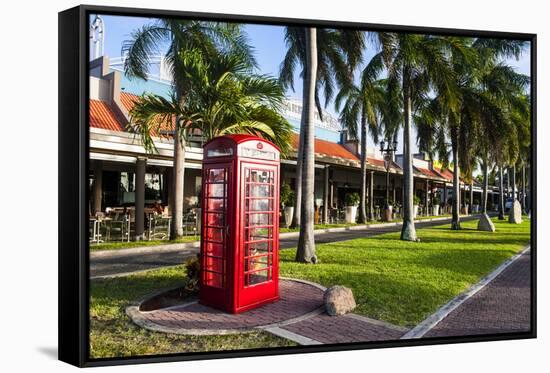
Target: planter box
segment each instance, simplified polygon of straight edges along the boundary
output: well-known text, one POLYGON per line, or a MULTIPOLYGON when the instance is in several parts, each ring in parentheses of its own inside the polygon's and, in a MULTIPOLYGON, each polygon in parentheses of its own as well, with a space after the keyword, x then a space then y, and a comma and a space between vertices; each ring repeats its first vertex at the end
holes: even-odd
POLYGON ((356 222, 356 218, 357 210, 358 206, 347 206, 346 208, 345 215, 345 219, 346 223, 348 223, 352 224, 356 222))
POLYGON ((294 206, 284 207, 284 218, 286 227, 289 228, 292 223, 294 212, 294 206))

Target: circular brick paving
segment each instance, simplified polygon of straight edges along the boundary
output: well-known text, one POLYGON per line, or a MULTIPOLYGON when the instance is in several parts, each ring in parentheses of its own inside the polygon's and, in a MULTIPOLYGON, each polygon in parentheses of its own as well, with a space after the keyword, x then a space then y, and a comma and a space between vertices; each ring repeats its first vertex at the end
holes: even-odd
POLYGON ((151 330, 181 334, 217 334, 240 333, 247 331, 294 322, 304 318, 315 316, 323 311, 323 288, 317 285, 289 279, 284 279, 279 281, 280 300, 240 314, 229 314, 219 310, 196 303, 192 303, 149 312, 140 312, 138 306, 132 306, 127 309, 127 313, 136 324, 151 330))

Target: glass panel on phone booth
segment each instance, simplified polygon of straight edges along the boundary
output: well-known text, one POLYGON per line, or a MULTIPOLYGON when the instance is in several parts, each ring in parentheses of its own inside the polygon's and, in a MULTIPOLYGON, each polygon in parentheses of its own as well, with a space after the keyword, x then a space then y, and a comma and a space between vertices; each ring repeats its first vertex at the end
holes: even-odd
POLYGON ((249 274, 248 279, 248 284, 251 285, 259 284, 270 280, 270 269, 266 269, 261 271, 260 271, 249 274))

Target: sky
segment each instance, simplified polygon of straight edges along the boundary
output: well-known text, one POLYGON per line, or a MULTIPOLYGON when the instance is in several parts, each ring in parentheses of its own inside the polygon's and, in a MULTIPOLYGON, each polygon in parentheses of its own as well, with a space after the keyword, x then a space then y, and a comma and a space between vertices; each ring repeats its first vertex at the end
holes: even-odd
MULTIPOLYGON (((284 27, 280 26, 246 24, 245 28, 250 44, 254 49, 259 68, 259 72, 277 77, 279 72, 280 65, 285 56, 286 48, 284 37, 284 27)), ((111 58, 121 56, 121 49, 123 41, 130 39, 132 32, 155 20, 139 17, 107 16, 103 16, 105 31, 105 37, 104 54, 111 58)), ((506 60, 506 63, 515 68, 518 72, 530 76, 530 51, 528 47, 519 60, 511 59, 506 60)), ((287 96, 299 99, 302 97, 302 82, 299 76, 300 69, 299 66, 296 70, 294 85, 295 91, 287 90, 287 96)), ((364 54, 364 60, 369 61, 376 52, 372 45, 368 45, 364 54)), ((326 110, 337 117, 337 113, 332 102, 328 102, 326 110)), ((369 138, 368 143, 369 147, 374 147, 373 140, 369 138)), ((402 141, 399 141, 398 153, 402 152, 402 141)), ((417 152, 419 148, 415 145, 412 152, 417 152)), ((402 133, 399 133, 398 140, 402 139, 402 133)), ((417 138, 413 127, 413 137, 417 138)))

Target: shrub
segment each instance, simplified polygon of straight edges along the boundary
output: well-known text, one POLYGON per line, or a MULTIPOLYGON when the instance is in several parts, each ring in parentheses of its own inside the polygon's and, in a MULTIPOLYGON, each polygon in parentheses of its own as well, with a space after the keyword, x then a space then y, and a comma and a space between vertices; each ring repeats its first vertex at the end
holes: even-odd
POLYGON ((413 205, 419 205, 420 203, 420 198, 418 196, 414 195, 413 198, 413 205))
POLYGON ((195 292, 199 290, 200 263, 200 262, 198 254, 195 258, 189 258, 184 265, 186 272, 186 284, 185 288, 190 291, 195 292))
POLYGON ((360 197, 358 193, 356 192, 352 193, 349 193, 345 195, 345 200, 346 206, 355 206, 359 205, 360 197))
POLYGON ((281 184, 280 191, 280 204, 284 207, 292 207, 294 206, 295 198, 295 194, 293 190, 291 189, 290 185, 284 182, 281 184))

